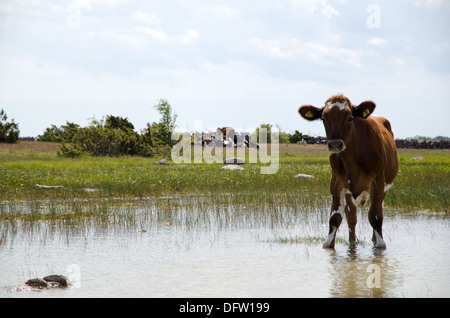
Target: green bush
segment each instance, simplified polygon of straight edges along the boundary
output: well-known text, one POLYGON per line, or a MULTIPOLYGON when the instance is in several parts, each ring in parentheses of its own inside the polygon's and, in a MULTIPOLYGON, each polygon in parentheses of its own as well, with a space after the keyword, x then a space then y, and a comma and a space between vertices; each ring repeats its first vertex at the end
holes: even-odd
POLYGON ((91 126, 84 128, 80 128, 76 134, 74 135, 73 142, 81 147, 82 150, 94 156, 108 156, 131 155, 135 155, 139 153, 139 137, 137 133, 132 130, 111 129, 100 126, 91 126))
POLYGON ((133 124, 126 118, 109 115, 104 119, 99 120, 93 119, 88 127, 82 128, 75 124, 69 123, 65 126, 57 127, 53 125, 45 131, 43 136, 40 136, 40 140, 47 141, 72 142, 72 144, 68 146, 63 142, 58 153, 59 155, 73 158, 79 156, 84 153, 94 156, 106 156, 137 155, 151 157, 158 155, 162 155, 166 157, 170 154, 170 150, 176 141, 171 140, 171 134, 174 128, 177 115, 172 113, 172 109, 169 103, 164 99, 160 99, 158 103, 155 107, 161 115, 161 121, 158 123, 147 123, 147 127, 141 131, 141 134, 135 133, 133 124))
POLYGON ((61 156, 73 158, 79 157, 84 154, 84 152, 82 148, 79 145, 75 144, 71 144, 68 146, 64 143, 63 142, 58 151, 56 155, 61 156))
POLYGON ((61 127, 57 127, 56 125, 52 125, 44 131, 44 134, 39 136, 39 141, 54 142, 71 142, 75 134, 78 130, 80 126, 77 124, 66 121, 66 125, 62 125, 61 127))

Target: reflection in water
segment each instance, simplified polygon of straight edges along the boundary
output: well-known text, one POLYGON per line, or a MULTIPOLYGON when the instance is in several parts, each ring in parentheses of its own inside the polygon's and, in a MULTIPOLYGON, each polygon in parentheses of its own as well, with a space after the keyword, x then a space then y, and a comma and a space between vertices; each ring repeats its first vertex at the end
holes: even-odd
POLYGON ((392 293, 401 283, 400 270, 396 261, 390 258, 386 250, 378 250, 360 243, 356 245, 349 245, 345 253, 341 253, 333 250, 329 252, 329 259, 332 281, 330 288, 330 293, 332 297, 347 297, 351 298, 360 297, 372 297, 376 298, 383 297, 393 297, 398 296, 392 293))
POLYGON ((348 245, 345 239, 345 225, 334 250, 321 249, 327 226, 327 210, 271 209, 240 206, 199 204, 188 206, 178 203, 173 205, 161 206, 146 204, 104 208, 100 217, 91 217, 67 220, 0 220, 0 297, 267 297, 450 297, 449 237, 450 219, 444 215, 438 217, 410 216, 386 217, 384 232, 388 250, 379 251, 373 248, 369 232, 371 228, 367 220, 359 222, 360 233, 358 245, 348 245), (7 292, 4 287, 22 283, 28 279, 53 274, 71 275, 65 271, 73 265, 80 269, 80 287, 60 290, 20 293, 7 292))

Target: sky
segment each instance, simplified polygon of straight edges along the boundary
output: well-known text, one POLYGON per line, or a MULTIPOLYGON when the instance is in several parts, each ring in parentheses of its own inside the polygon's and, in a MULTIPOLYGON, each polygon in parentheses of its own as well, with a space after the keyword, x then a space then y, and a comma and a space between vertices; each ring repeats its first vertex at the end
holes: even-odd
POLYGON ((392 1, 330 0, 231 0, 227 1, 203 0, 128 1, 124 0, 0 0, 0 107, 18 124, 22 136, 36 136, 52 125, 60 126, 69 121, 86 127, 93 118, 100 119, 107 115, 127 117, 139 132, 148 123, 159 121, 160 117, 154 107, 161 98, 167 99, 178 116, 177 131, 192 131, 197 122, 205 130, 214 130, 218 127, 230 126, 239 131, 250 131, 264 123, 278 125, 282 131, 325 136, 321 121, 307 122, 298 115, 298 107, 306 103, 322 107, 327 98, 341 92, 356 105, 365 100, 373 100, 377 105, 374 114, 384 116, 390 120, 396 138, 449 135, 450 95, 450 0, 396 0, 392 1))

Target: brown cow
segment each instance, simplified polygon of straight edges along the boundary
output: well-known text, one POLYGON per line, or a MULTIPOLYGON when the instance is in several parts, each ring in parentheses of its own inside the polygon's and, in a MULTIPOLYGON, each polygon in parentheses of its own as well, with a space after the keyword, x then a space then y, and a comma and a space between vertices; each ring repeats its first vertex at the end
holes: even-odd
POLYGON ((332 196, 331 214, 329 222, 329 234, 324 244, 324 248, 334 248, 336 234, 345 213, 349 228, 349 239, 352 244, 356 241, 355 228, 357 220, 356 213, 356 206, 362 206, 370 196, 369 222, 373 228, 372 240, 377 248, 386 248, 382 233, 383 213, 383 203, 386 192, 392 184, 398 171, 398 164, 397 151, 389 121, 383 117, 371 116, 376 104, 371 101, 364 101, 359 106, 352 105, 349 99, 341 94, 329 98, 321 109, 307 104, 300 107, 299 112, 302 117, 308 120, 322 119, 326 132, 328 149, 332 152, 330 156, 330 162, 332 169, 332 175, 330 183, 330 189, 332 196))
POLYGON ((223 140, 224 142, 228 140, 226 139, 229 139, 234 142, 234 145, 238 144, 237 143, 237 135, 234 129, 230 127, 224 126, 226 127, 218 127, 216 131, 216 139, 218 139, 218 136, 221 134, 223 136, 223 140))

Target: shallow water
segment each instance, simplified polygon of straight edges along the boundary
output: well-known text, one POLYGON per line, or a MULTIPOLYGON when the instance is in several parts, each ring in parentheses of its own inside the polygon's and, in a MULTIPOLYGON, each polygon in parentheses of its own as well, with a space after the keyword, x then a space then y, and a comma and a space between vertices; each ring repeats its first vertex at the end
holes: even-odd
POLYGON ((344 221, 340 228, 335 250, 321 249, 327 233, 327 211, 318 209, 301 211, 282 209, 275 211, 257 211, 244 207, 211 207, 201 210, 180 208, 162 212, 155 207, 126 207, 121 213, 129 216, 104 224, 87 220, 74 225, 46 221, 0 223, 2 238, 0 246, 0 297, 450 297, 450 219, 442 214, 386 215, 383 231, 387 249, 383 251, 372 249, 371 230, 367 220, 367 210, 358 214, 357 236, 360 242, 354 246, 347 245, 347 227, 344 221), (8 287, 23 283, 30 278, 46 276, 50 274, 63 274, 73 283, 70 287, 39 290, 11 291, 8 287))

